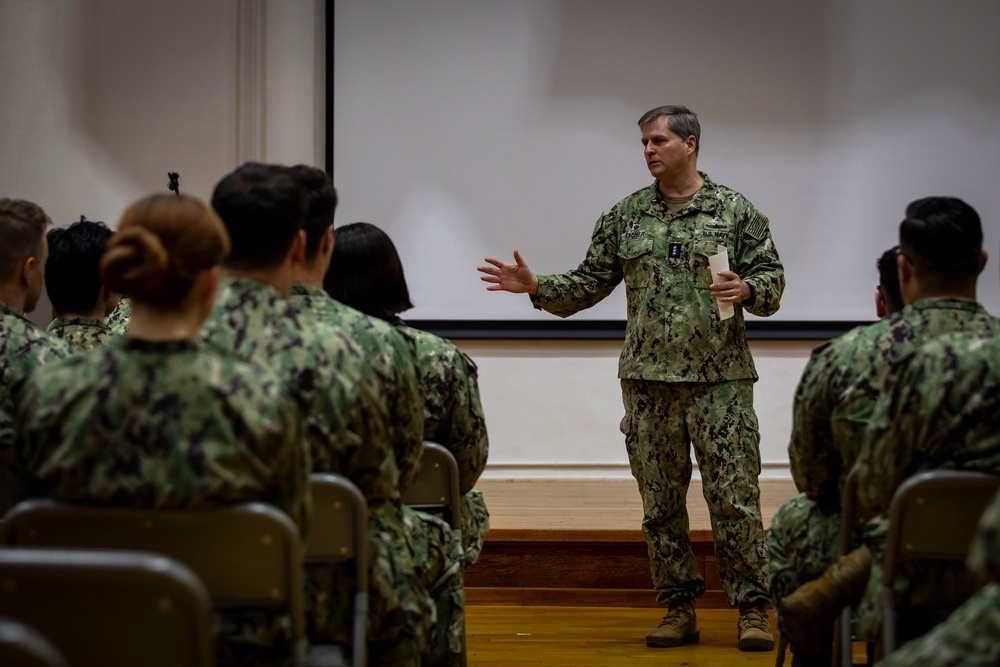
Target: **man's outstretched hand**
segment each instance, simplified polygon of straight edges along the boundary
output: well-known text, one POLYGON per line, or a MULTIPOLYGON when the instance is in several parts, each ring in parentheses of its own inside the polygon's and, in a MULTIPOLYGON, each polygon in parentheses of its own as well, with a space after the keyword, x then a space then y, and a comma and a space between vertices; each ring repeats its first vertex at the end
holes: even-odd
POLYGON ((507 291, 513 293, 524 293, 533 294, 537 292, 538 281, 536 276, 529 268, 516 249, 513 254, 515 263, 511 264, 505 263, 493 258, 485 258, 484 261, 493 266, 479 266, 478 270, 481 274, 481 280, 491 284, 487 287, 487 291, 507 291))

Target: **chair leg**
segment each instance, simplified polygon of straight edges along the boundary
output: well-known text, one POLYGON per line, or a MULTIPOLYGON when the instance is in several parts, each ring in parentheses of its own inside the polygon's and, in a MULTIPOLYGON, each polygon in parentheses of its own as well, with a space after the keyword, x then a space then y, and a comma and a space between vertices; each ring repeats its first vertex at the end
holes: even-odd
POLYGON ((785 655, 787 647, 787 640, 783 634, 781 634, 779 629, 778 636, 778 643, 776 655, 775 667, 781 667, 784 665, 785 655))

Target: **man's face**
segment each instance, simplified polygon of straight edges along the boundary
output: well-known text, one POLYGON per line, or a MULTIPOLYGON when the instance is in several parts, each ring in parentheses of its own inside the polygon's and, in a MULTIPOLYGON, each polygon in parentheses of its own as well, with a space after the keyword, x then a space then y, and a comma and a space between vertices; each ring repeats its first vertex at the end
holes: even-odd
POLYGON ((40 297, 44 284, 45 265, 48 257, 48 244, 46 236, 42 235, 40 249, 35 258, 35 263, 28 277, 27 291, 25 297, 25 312, 29 313, 34 310, 40 297))
POLYGON ((670 179, 674 175, 686 172, 689 168, 689 157, 694 151, 694 138, 690 136, 686 142, 668 128, 669 116, 661 116, 647 123, 642 129, 642 141, 644 148, 644 157, 651 175, 658 180, 670 179))

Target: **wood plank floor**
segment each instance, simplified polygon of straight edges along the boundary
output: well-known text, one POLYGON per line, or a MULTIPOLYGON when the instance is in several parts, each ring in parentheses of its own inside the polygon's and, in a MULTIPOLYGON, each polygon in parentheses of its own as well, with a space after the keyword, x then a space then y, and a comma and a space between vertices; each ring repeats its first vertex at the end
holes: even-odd
POLYGON ((620 665, 697 665, 705 667, 726 667, 738 665, 774 665, 776 652, 739 652, 736 641, 737 611, 728 609, 699 609, 697 613, 701 637, 700 643, 667 649, 653 649, 645 647, 644 634, 658 623, 662 609, 551 607, 469 606, 467 611, 466 625, 469 667, 506 667, 510 665, 543 665, 551 667, 616 667, 620 665))
MULTIPOLYGON (((642 510, 641 500, 634 480, 554 479, 545 480, 533 479, 511 480, 481 479, 476 486, 484 495, 490 514, 492 538, 509 538, 508 531, 525 530, 626 530, 641 530, 642 510)), ((775 510, 796 493, 792 480, 761 480, 761 505, 764 527, 768 527, 775 510)), ((710 520, 700 481, 693 480, 689 488, 687 507, 691 531, 711 531, 710 520)))

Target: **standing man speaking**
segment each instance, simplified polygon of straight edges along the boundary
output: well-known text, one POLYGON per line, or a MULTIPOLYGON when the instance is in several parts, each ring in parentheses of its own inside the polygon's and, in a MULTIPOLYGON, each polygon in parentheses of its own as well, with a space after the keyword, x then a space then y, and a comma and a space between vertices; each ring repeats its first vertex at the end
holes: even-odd
POLYGON ((759 500, 759 433, 753 405, 753 385, 757 376, 745 334, 743 310, 765 317, 777 311, 784 286, 783 268, 770 235, 768 220, 743 195, 716 183, 696 169, 701 129, 696 115, 681 105, 652 108, 639 119, 646 163, 656 182, 620 201, 598 219, 586 257, 577 269, 558 275, 535 275, 516 250, 513 265, 489 257, 479 270, 490 291, 528 293, 534 306, 564 318, 601 301, 624 279, 627 289, 627 327, 619 367, 625 413, 621 423, 631 467, 644 503, 643 526, 658 603, 670 607, 659 626, 646 635, 647 647, 671 647, 700 641, 693 601, 706 591, 690 545, 686 497, 691 474, 690 448, 693 443, 710 514, 719 569, 728 603, 739 608, 738 636, 740 650, 772 650, 773 640, 764 607, 768 597, 767 552, 759 500))

